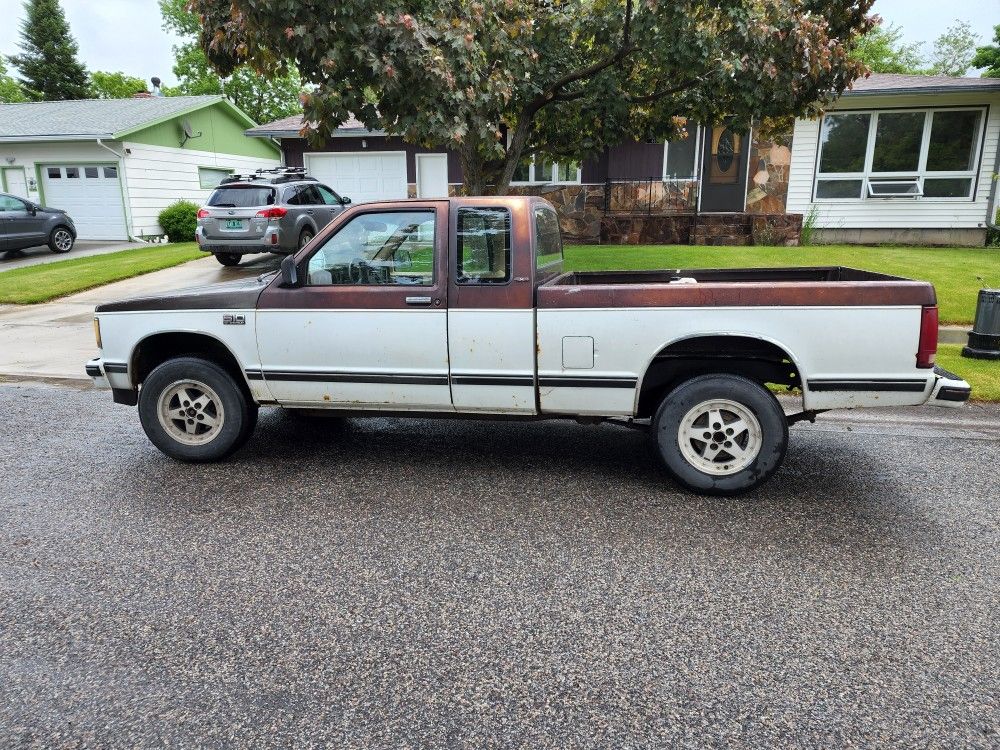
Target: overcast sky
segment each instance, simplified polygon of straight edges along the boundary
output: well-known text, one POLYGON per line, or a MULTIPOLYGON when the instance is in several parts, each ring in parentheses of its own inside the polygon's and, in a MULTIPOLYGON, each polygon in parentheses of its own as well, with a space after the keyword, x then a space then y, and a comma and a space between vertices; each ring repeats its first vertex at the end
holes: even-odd
MULTIPOLYGON (((80 46, 80 58, 90 70, 121 71, 147 80, 156 74, 167 83, 173 83, 171 46, 178 40, 162 29, 157 0, 62 0, 71 29, 80 46)), ((934 39, 957 19, 971 22, 985 44, 991 39, 994 25, 1000 24, 1000 0, 876 0, 875 10, 889 22, 901 27, 908 41, 926 43, 925 51, 929 54, 934 39)), ((0 0, 0 12, 5 13, 0 28, 0 54, 8 55, 16 53, 20 19, 24 16, 22 0, 0 0), (11 23, 9 9, 13 12, 15 22, 11 23)))

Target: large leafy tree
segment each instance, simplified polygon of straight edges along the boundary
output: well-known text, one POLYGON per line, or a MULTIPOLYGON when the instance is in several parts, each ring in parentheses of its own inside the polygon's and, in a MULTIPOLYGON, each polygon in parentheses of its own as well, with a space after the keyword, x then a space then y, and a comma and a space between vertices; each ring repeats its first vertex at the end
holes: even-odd
POLYGON ((296 70, 290 68, 277 75, 265 76, 247 66, 238 66, 224 78, 212 67, 197 40, 201 29, 198 16, 187 9, 188 0, 159 0, 165 28, 173 31, 186 40, 174 48, 175 62, 173 72, 178 81, 178 85, 164 89, 165 95, 201 95, 214 94, 226 96, 258 123, 267 122, 301 112, 300 94, 302 87, 301 80, 296 70))
POLYGON ((932 74, 959 77, 964 76, 973 65, 978 39, 970 24, 961 21, 950 27, 936 39, 928 73, 932 74))
POLYGON ((982 46, 976 49, 976 53, 971 63, 972 67, 985 69, 983 77, 1000 78, 1000 24, 994 28, 994 44, 982 46))
POLYGON ((30 0, 24 4, 26 13, 21 25, 21 54, 11 56, 8 61, 19 70, 21 86, 28 97, 35 100, 66 100, 87 98, 90 90, 87 70, 77 59, 78 47, 70 32, 63 10, 58 0, 30 0))
POLYGON ((91 74, 91 97, 101 99, 118 99, 131 98, 134 94, 146 91, 147 87, 144 80, 136 77, 130 76, 121 72, 108 72, 96 71, 91 74))
POLYGON ((756 117, 814 113, 865 71, 863 65, 849 57, 853 40, 873 27, 868 14, 873 0, 418 0, 362 0, 322 3, 281 0, 191 0, 191 7, 201 15, 203 48, 224 74, 245 63, 262 72, 281 72, 292 59, 311 89, 304 110, 315 137, 327 136, 351 112, 366 125, 426 146, 454 148, 460 155, 469 192, 506 191, 520 158, 536 153, 580 159, 625 139, 676 137, 686 117, 744 128, 756 117))
POLYGON ((919 43, 908 44, 903 41, 903 29, 892 24, 877 26, 868 33, 858 39, 853 48, 852 57, 866 65, 873 73, 924 74, 924 62, 919 43))
POLYGON ((26 101, 27 98, 18 82, 8 74, 3 56, 0 56, 0 103, 13 103, 26 101))

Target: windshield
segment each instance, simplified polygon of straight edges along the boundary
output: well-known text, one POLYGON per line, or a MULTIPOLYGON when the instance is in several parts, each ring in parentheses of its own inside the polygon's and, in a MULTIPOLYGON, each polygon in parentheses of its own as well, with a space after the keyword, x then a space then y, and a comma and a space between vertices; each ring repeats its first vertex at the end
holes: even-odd
POLYGON ((249 185, 243 186, 236 185, 217 188, 209 198, 208 206, 215 207, 249 208, 274 204, 275 192, 272 187, 254 186, 249 185))

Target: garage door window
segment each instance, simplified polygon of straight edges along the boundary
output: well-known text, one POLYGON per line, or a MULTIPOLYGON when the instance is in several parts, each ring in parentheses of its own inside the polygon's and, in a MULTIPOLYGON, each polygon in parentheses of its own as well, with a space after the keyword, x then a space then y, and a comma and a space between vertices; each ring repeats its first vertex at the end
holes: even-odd
POLYGON ((327 240, 309 260, 307 277, 309 285, 387 285, 432 286, 434 278, 434 257, 435 213, 431 211, 407 211, 403 212, 372 212, 355 217, 327 240))
POLYGON ((118 171, 117 167, 104 167, 103 170, 105 178, 110 179, 118 179, 118 171))
POLYGON ((60 179, 62 176, 62 172, 60 168, 47 168, 47 174, 48 178, 53 179, 60 179))
POLYGON ((85 177, 89 179, 95 179, 99 178, 100 170, 96 167, 86 167, 84 171, 85 177))
POLYGON ((67 167, 65 171, 67 179, 78 179, 80 175, 78 168, 72 167, 67 167))

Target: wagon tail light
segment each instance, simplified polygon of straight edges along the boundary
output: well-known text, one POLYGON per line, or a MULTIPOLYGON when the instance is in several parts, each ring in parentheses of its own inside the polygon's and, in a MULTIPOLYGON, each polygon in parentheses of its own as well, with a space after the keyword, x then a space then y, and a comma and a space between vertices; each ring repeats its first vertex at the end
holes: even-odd
POLYGON ((210 215, 210 211, 204 208, 200 208, 197 213, 197 218, 200 219, 208 218, 210 215))
POLYGON ((930 369, 934 366, 938 342, 939 312, 937 306, 923 306, 921 314, 921 324, 918 349, 916 357, 918 368, 930 369))
POLYGON ((285 217, 287 213, 287 209, 282 207, 273 207, 264 210, 258 211, 256 215, 257 218, 281 218, 285 217))

